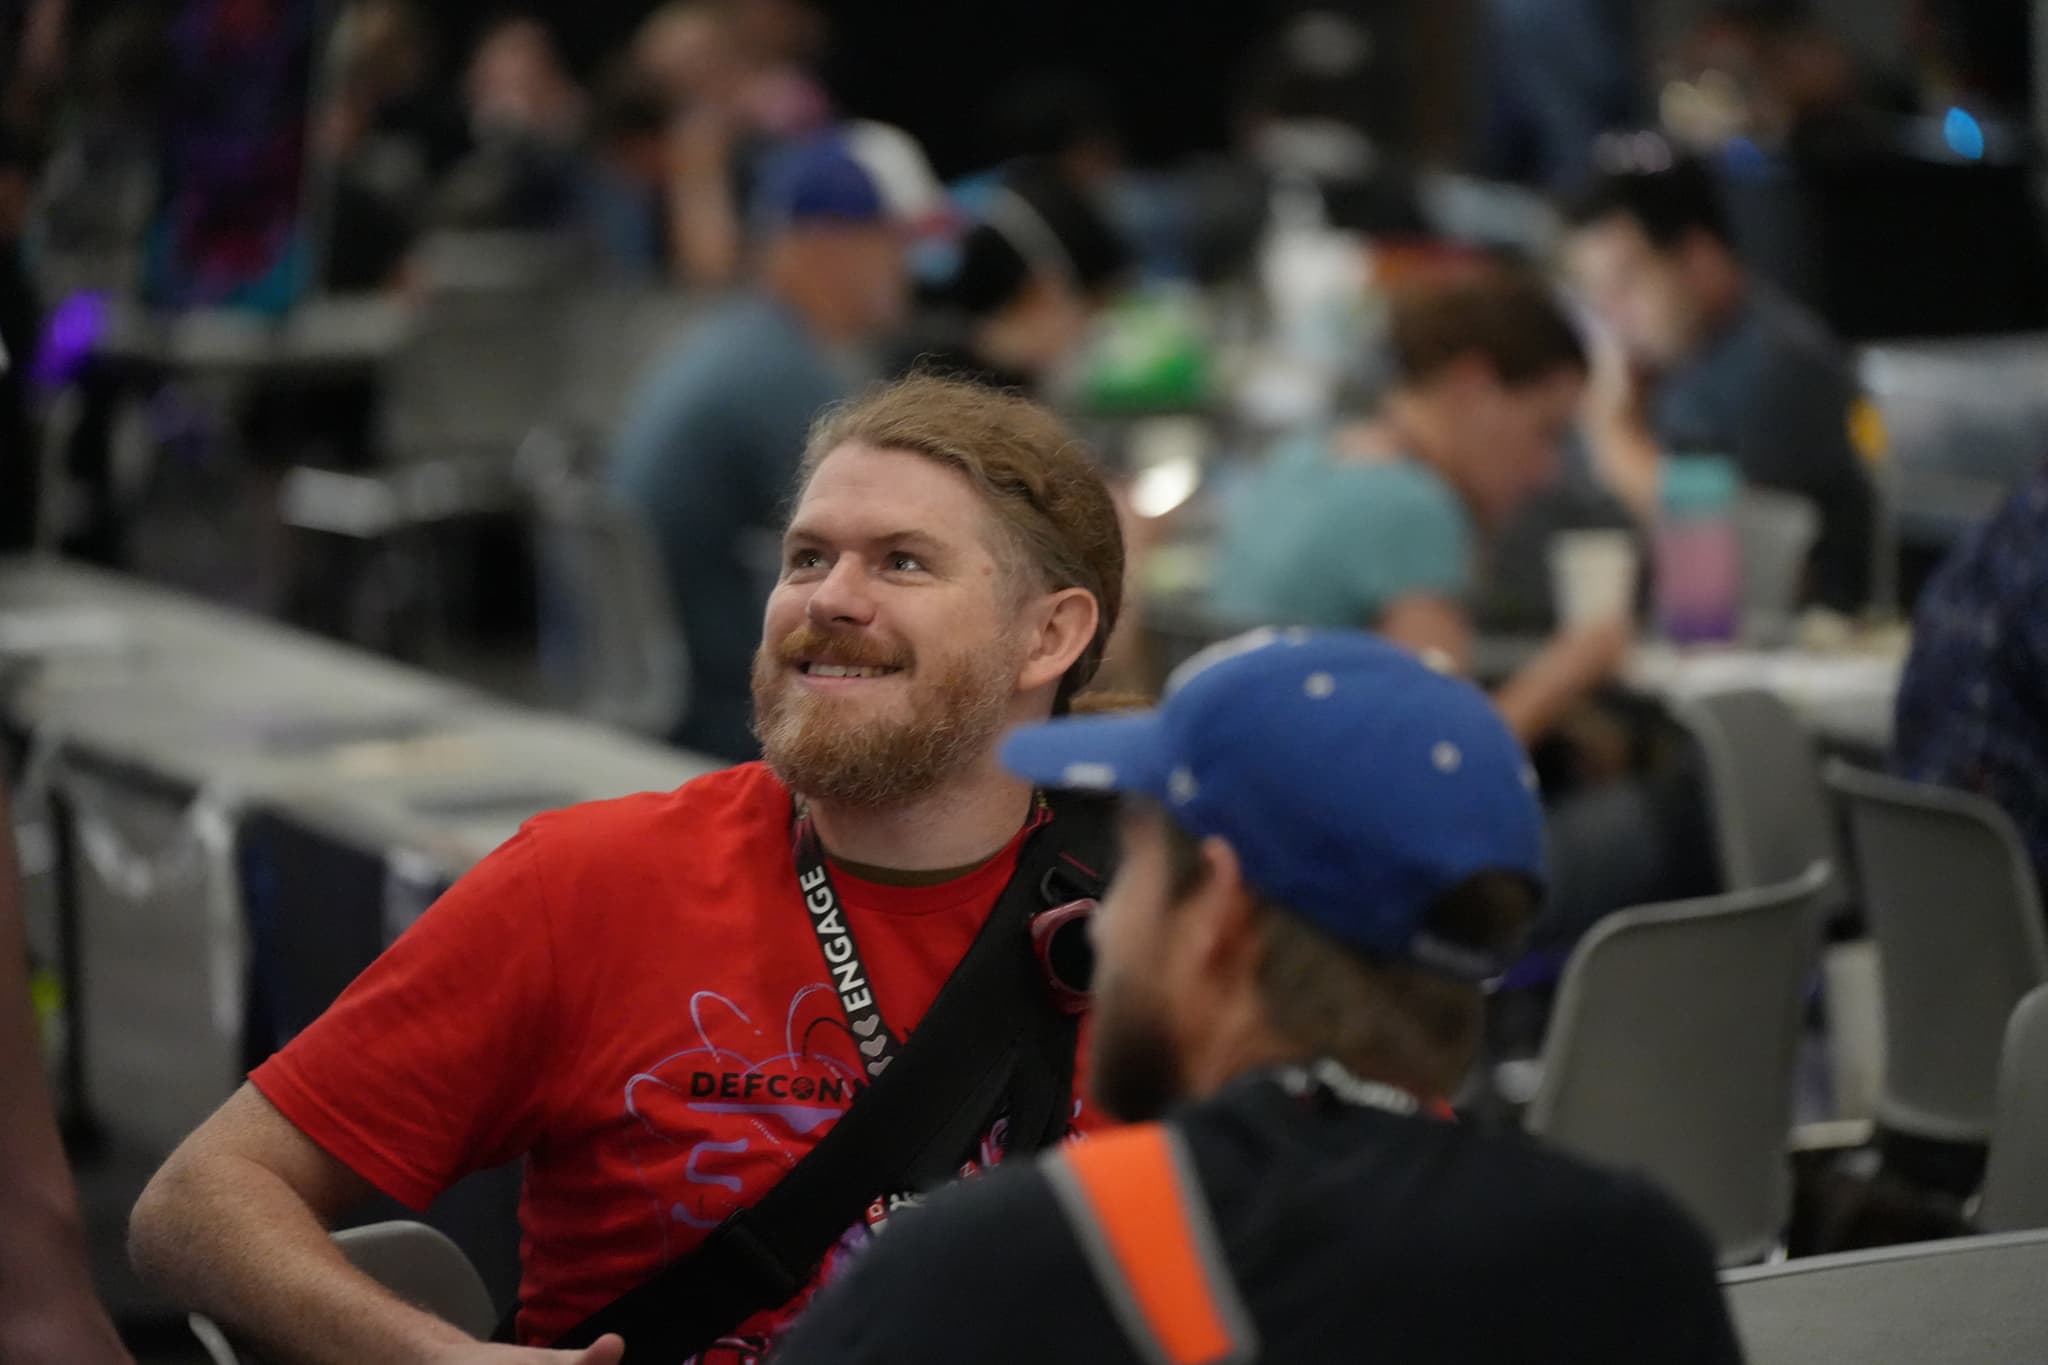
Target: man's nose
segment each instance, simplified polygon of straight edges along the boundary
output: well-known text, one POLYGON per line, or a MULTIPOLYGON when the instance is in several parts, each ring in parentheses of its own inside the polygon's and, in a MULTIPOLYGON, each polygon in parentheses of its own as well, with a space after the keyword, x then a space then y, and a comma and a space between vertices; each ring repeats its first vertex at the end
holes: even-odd
POLYGON ((871 623, 874 617, 874 601, 865 565, 854 555, 841 555, 824 579, 817 583, 805 606, 808 620, 819 626, 863 626, 871 623))

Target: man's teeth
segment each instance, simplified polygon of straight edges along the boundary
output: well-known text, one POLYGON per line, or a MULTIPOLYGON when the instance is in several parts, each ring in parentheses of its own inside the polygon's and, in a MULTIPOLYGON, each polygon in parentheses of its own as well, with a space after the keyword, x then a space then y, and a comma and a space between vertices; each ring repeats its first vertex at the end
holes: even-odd
POLYGON ((883 676, 896 670, 874 667, 855 667, 821 664, 811 664, 807 670, 810 676, 830 678, 870 678, 883 676))

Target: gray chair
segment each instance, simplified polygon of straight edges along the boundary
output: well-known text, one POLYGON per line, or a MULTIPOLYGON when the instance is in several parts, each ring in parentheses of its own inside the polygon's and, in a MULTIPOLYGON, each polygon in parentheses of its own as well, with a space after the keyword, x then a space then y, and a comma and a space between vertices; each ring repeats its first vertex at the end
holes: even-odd
POLYGON ((543 668, 553 689, 578 713, 654 736, 668 735, 686 711, 690 670, 686 644, 653 538, 637 514, 601 484, 559 467, 531 476, 529 486, 537 537, 543 668))
POLYGON ((1986 1176, 1976 1221, 1984 1231, 1999 1232, 2026 1229, 2048 1229, 2048 985, 2034 990, 2021 1001, 2008 1026, 2001 1060, 1997 1104, 1986 1176))
MULTIPOLYGON (((392 1221, 336 1232, 334 1242, 354 1267, 411 1304, 446 1321, 477 1339, 489 1339, 495 1328, 498 1314, 480 1276, 456 1244, 439 1231, 418 1222, 392 1221)), ((192 1314, 188 1323, 215 1365, 254 1365, 255 1358, 237 1348, 213 1321, 201 1314, 192 1314)))
POLYGON ((1878 1117, 1887 1127, 1913 1136, 1949 1142, 1985 1142, 1992 1131, 1999 1057, 2007 1025, 2022 996, 2048 980, 2048 952, 2039 890, 2010 818, 1993 803, 1969 794, 1900 780, 1835 762, 1827 768, 1826 781, 1846 802, 1850 839, 1862 896, 1880 950, 1886 1059, 1878 1117))
POLYGON ((2048 1246, 2048 1232, 2029 1232, 1950 1240, 1795 1260, 1777 1265, 1724 1273, 1724 1292, 1750 1365, 2033 1365, 2048 1358, 2048 1246))
POLYGON ((386 461, 398 466, 434 463, 465 455, 488 455, 508 466, 525 436, 561 418, 570 368, 570 340, 576 294, 552 283, 513 289, 431 291, 419 300, 411 328, 385 367, 381 382, 380 435, 386 461))
POLYGON ((1529 1130, 1596 1162, 1640 1171, 1663 1185, 1707 1227, 1725 1264, 1759 1260, 1776 1247, 1789 1210, 1788 1150, 1802 987, 1813 964, 1819 925, 1818 899, 1830 871, 1817 863, 1798 879, 1773 887, 1621 912, 1606 919, 1581 941, 1566 968, 1545 1049, 1542 1079, 1525 1119, 1529 1130))
POLYGON ((1822 780, 1818 752, 1810 731, 1776 694, 1760 690, 1733 690, 1688 698, 1674 706, 1675 715, 1697 743, 1704 765, 1708 802, 1724 889, 1734 891, 1778 884, 1800 876, 1816 862, 1827 861, 1834 871, 1822 892, 1826 909, 1837 909, 1844 897, 1834 817, 1822 780))
MULTIPOLYGON (((1821 777, 1820 755, 1810 730, 1777 694, 1760 690, 1734 690, 1688 697, 1671 709, 1693 738, 1703 761, 1706 795, 1723 888, 1745 890, 1787 881, 1817 861, 1828 861, 1834 873, 1820 895, 1823 915, 1833 915, 1850 900, 1834 810, 1821 777)), ((1825 996, 1834 1117, 1862 1123, 1870 1120, 1883 1063, 1881 1011, 1868 944, 1831 947, 1824 956, 1825 996)))

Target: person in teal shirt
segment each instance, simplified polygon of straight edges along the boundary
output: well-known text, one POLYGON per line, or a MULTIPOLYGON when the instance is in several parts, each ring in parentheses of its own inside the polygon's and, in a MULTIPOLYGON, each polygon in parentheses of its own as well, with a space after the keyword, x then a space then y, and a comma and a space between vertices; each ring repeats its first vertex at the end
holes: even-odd
MULTIPOLYGON (((1461 671, 1470 668, 1474 632, 1466 602, 1486 540, 1535 494, 1558 478, 1561 442, 1575 420, 1588 375, 1587 351, 1543 281, 1519 272, 1500 270, 1418 289, 1396 300, 1389 333, 1396 381, 1373 415, 1320 437, 1291 440, 1272 453, 1227 507, 1211 598, 1217 613, 1243 623, 1369 628, 1461 671)), ((1581 698, 1612 677, 1627 642, 1624 622, 1565 631, 1494 694, 1496 703, 1520 739, 1532 744, 1581 698)))
POLYGON ((1451 487, 1425 465, 1409 458, 1347 459, 1328 437, 1299 437, 1281 444, 1232 510, 1224 542, 1223 569, 1214 588, 1216 606, 1229 616, 1334 627, 1376 624, 1388 604, 1418 591, 1456 602, 1470 591, 1476 552, 1473 522, 1451 487), (1270 528, 1288 528, 1288 535, 1269 534, 1270 528))
MULTIPOLYGON (((1227 508, 1212 596, 1217 611, 1247 623, 1366 627, 1448 669, 1470 672, 1475 633, 1467 601, 1480 562, 1509 518, 1560 475, 1562 440, 1575 424, 1589 375, 1588 353, 1541 280, 1504 270, 1425 288, 1396 300, 1390 330, 1394 384, 1373 415, 1318 439, 1292 441, 1274 452, 1227 508)), ((1552 887, 1531 943, 1544 951, 1565 949, 1598 919, 1616 909, 1705 891, 1692 849, 1703 845, 1694 786, 1682 778, 1669 785, 1630 778, 1554 794, 1546 808, 1552 887)), ((1563 629, 1491 694, 1497 708, 1524 746, 1536 746, 1617 673, 1628 647, 1629 623, 1617 619, 1563 629)))

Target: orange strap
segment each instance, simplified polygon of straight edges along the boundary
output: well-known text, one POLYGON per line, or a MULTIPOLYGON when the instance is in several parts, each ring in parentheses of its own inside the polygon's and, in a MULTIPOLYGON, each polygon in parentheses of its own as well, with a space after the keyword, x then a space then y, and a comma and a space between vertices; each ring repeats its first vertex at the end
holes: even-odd
POLYGON ((1179 1136, 1162 1124, 1145 1124, 1112 1131, 1065 1148, 1047 1166, 1048 1175, 1111 1306, 1142 1357, 1153 1365, 1222 1365, 1254 1359, 1257 1342, 1228 1270, 1192 1163, 1179 1136))

